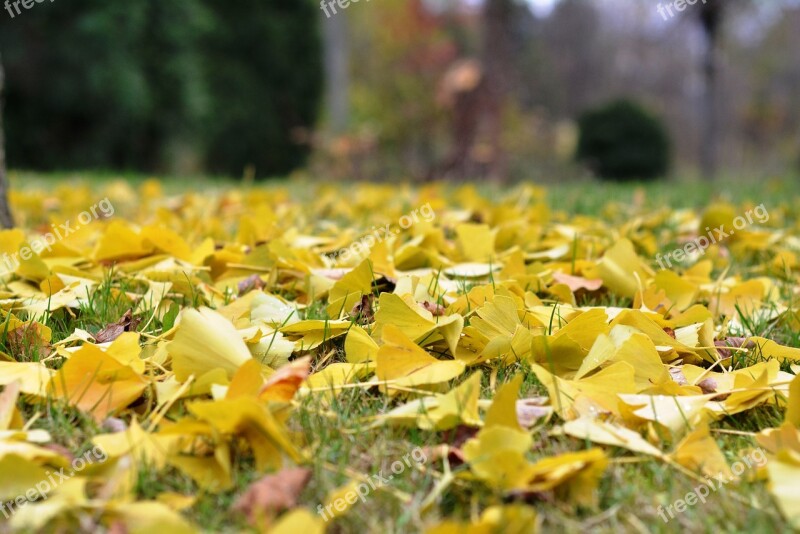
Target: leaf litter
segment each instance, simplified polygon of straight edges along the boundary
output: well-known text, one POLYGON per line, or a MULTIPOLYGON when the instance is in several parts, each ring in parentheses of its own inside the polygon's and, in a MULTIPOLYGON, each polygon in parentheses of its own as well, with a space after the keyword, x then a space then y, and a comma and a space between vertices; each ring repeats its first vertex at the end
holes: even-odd
MULTIPOLYGON (((16 531, 104 528, 116 532, 203 530, 180 511, 192 508, 198 495, 237 491, 231 511, 261 531, 322 533, 327 528, 306 488, 314 485, 319 441, 298 431, 298 419, 321 412, 346 436, 392 427, 403 428, 430 452, 419 502, 390 485, 379 488, 416 510, 419 528, 434 532, 532 531, 541 527, 537 505, 600 511, 599 487, 613 462, 653 457, 677 476, 700 479, 721 474, 738 483, 727 462, 742 450, 722 450, 712 431, 725 419, 769 406, 786 417, 782 425, 754 428, 749 434, 767 453, 766 467, 757 473, 791 526, 800 527, 800 362, 796 339, 771 338, 771 332, 800 328, 795 269, 800 251, 796 227, 753 226, 669 269, 658 268, 655 252, 702 233, 703 222, 734 206, 711 206, 703 213, 614 206, 616 217, 596 218, 551 212, 543 191, 528 186, 522 194, 488 200, 469 187, 405 190, 363 185, 347 192, 325 186, 312 202, 297 202, 287 191, 246 189, 207 194, 164 195, 159 182, 148 181, 137 192, 125 183, 110 184, 108 194, 128 217, 95 221, 2 275, 3 342, 0 365, 0 500, 11 501, 42 479, 45 472, 70 464, 69 447, 45 426, 48 410, 69 411, 97 426, 90 444, 102 447, 108 457, 20 507, 7 522, 16 531), (365 224, 398 221, 410 205, 432 205, 436 216, 346 251, 365 224), (190 481, 183 493, 165 490, 146 499, 135 489, 138 479, 178 472, 190 481), (339 421, 334 407, 354 391, 383 405, 379 413, 339 421), (451 493, 472 495, 475 514, 449 516, 442 505, 451 493), (244 464, 259 478, 245 490, 237 481, 244 464), (572 449, 542 454, 545 443, 574 440, 572 449), (93 311, 111 303, 103 324, 91 324, 93 311)), ((27 213, 30 220, 55 221, 76 205, 81 191, 61 189, 54 193, 28 192, 26 206, 61 205, 59 211, 27 213)), ((347 480, 339 493, 367 479, 369 470, 322 464, 347 480)), ((28 238, 20 230, 0 231, 2 250, 16 251, 28 238)), ((349 501, 335 516, 352 513, 349 501)), ((372 458, 375 466, 393 458, 372 458)))

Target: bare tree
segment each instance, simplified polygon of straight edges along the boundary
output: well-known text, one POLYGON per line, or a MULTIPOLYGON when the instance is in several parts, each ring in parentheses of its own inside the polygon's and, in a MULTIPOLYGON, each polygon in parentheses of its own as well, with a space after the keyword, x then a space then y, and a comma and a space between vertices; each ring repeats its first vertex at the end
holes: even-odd
POLYGON ((719 70, 719 48, 726 9, 723 0, 710 0, 700 6, 699 15, 700 23, 706 39, 706 45, 703 63, 704 91, 703 95, 701 115, 703 123, 703 138, 700 144, 700 159, 702 173, 706 179, 713 180, 718 170, 718 155, 720 136, 718 101, 719 70))
POLYGON ((0 225, 4 228, 12 228, 14 225, 13 219, 8 202, 8 180, 6 168, 5 145, 3 123, 3 100, 4 78, 4 71, 2 61, 2 57, 0 54, 0 225))
POLYGON ((346 13, 341 12, 332 16, 322 18, 323 32, 327 108, 329 113, 330 129, 335 134, 340 134, 346 131, 349 120, 349 50, 348 27, 346 13))
POLYGON ((502 121, 503 107, 510 92, 513 82, 513 47, 511 38, 515 5, 513 0, 487 0, 483 15, 483 58, 486 80, 488 128, 493 151, 489 174, 492 180, 502 180, 506 175, 506 159, 501 142, 502 136, 502 121))

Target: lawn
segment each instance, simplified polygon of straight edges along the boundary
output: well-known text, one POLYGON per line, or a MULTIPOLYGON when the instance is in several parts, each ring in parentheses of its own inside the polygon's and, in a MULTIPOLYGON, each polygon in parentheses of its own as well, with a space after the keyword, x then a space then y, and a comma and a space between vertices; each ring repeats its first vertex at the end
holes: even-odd
POLYGON ((800 247, 800 179, 781 177, 769 182, 606 184, 590 181, 539 186, 462 185, 318 184, 301 179, 236 186, 218 179, 176 180, 72 174, 54 176, 12 174, 12 204, 22 229, 0 233, 0 252, 12 256, 27 244, 34 251, 3 275, 3 329, 0 362, 0 444, 11 452, 0 456, 4 468, 18 473, 15 483, 4 477, 4 498, 10 501, 74 458, 100 447, 104 455, 53 489, 17 506, 0 528, 17 531, 143 530, 321 532, 644 532, 787 532, 800 525, 798 501, 800 400, 800 319, 795 308, 800 247), (37 251, 33 243, 69 220, 73 231, 37 251), (671 257, 671 267, 662 271, 657 258, 671 257), (691 247, 711 235, 717 243, 691 247))

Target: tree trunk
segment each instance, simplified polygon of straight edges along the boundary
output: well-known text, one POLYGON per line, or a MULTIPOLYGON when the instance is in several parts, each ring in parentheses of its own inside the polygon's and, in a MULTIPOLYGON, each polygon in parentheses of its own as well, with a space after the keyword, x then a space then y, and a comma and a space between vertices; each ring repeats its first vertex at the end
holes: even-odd
POLYGON ((701 170, 705 179, 712 180, 716 177, 718 170, 718 153, 720 142, 720 133, 718 101, 719 77, 719 46, 724 15, 724 8, 721 0, 711 0, 700 6, 699 16, 701 25, 706 39, 706 45, 703 63, 704 91, 701 104, 702 129, 703 135, 700 144, 700 156, 701 170))
POLYGON ((512 87, 513 68, 512 31, 514 12, 514 0, 487 0, 484 13, 483 58, 486 80, 488 130, 492 147, 492 160, 490 164, 489 175, 494 180, 504 180, 507 170, 506 159, 501 142, 502 138, 503 110, 512 87))
POLYGON ((346 13, 340 12, 330 17, 322 16, 326 86, 327 108, 329 112, 330 130, 335 134, 340 134, 346 131, 349 121, 349 71, 348 34, 346 13))
POLYGON ((2 57, 0 54, 0 226, 7 229, 13 228, 14 224, 10 208, 8 202, 8 193, 9 187, 6 167, 4 131, 3 126, 3 100, 4 78, 4 71, 2 61, 2 57))

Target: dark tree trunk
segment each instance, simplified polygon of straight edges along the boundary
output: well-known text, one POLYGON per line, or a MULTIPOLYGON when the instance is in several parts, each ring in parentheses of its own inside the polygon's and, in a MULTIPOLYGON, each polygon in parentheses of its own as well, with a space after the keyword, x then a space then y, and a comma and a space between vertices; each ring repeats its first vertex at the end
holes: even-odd
POLYGON ((484 13, 483 58, 484 70, 486 78, 487 110, 488 130, 493 153, 489 173, 491 178, 495 180, 504 179, 507 170, 506 160, 501 141, 502 137, 502 118, 504 106, 511 91, 513 71, 512 29, 514 18, 514 0, 487 0, 484 13))
POLYGON ((333 134, 341 134, 346 132, 349 121, 349 46, 347 20, 346 13, 339 13, 330 17, 322 16, 323 33, 327 107, 329 114, 330 128, 333 134))
POLYGON ((703 176, 708 180, 712 180, 716 177, 718 170, 718 154, 720 142, 720 131, 718 102, 719 98, 719 47, 725 10, 723 0, 709 0, 707 3, 700 5, 699 18, 706 40, 706 45, 703 63, 704 91, 702 101, 701 115, 703 122, 702 130, 703 134, 700 145, 700 159, 703 176))
POLYGON ((2 61, 2 57, 0 54, 0 225, 4 228, 12 228, 14 225, 13 219, 8 202, 8 182, 5 153, 5 145, 3 123, 3 100, 4 78, 4 71, 2 61))

